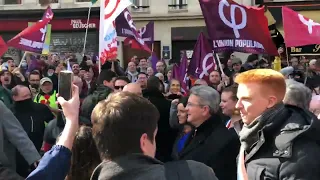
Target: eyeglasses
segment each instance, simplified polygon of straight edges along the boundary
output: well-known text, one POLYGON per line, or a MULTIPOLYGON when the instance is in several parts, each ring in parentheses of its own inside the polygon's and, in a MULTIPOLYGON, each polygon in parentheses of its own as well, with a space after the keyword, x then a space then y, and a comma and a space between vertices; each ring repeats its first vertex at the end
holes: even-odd
POLYGON ((186 106, 187 107, 193 107, 198 106, 199 107, 203 107, 205 105, 195 104, 188 102, 186 106))
POLYGON ((114 86, 115 89, 118 90, 121 88, 122 89, 125 87, 123 86, 114 86))

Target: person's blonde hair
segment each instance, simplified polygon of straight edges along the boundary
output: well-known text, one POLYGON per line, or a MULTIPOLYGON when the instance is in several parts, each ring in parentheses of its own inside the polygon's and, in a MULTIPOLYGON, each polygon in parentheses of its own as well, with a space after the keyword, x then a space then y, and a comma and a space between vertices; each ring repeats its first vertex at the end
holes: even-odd
POLYGON ((275 96, 276 96, 279 102, 282 101, 285 95, 286 91, 286 85, 284 76, 281 73, 271 69, 254 69, 242 73, 237 76, 236 75, 235 82, 239 84, 256 83, 261 85, 262 86, 261 90, 265 93, 270 93, 275 96))

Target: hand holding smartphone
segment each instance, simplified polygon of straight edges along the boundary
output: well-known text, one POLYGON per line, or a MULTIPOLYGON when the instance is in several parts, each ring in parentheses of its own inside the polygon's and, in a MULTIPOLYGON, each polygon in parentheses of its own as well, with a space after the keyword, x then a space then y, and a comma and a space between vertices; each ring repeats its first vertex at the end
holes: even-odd
POLYGON ((58 84, 58 92, 59 96, 63 97, 66 101, 70 100, 72 97, 72 88, 73 76, 73 72, 69 71, 62 71, 59 73, 58 84))

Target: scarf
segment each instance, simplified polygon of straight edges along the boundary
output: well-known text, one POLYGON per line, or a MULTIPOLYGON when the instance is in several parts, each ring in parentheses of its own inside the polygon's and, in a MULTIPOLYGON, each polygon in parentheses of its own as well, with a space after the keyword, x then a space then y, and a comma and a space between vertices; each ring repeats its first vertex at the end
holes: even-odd
POLYGON ((264 112, 251 123, 252 124, 246 125, 244 124, 242 129, 240 133, 239 133, 241 145, 243 149, 249 152, 256 142, 258 142, 259 138, 259 132, 267 125, 273 122, 275 117, 282 111, 284 110, 284 105, 282 102, 277 104, 271 108, 268 109, 264 112))
POLYGON ((132 74, 129 70, 127 73, 128 76, 127 76, 129 80, 133 83, 137 81, 138 75, 139 73, 137 71, 133 73, 132 74))

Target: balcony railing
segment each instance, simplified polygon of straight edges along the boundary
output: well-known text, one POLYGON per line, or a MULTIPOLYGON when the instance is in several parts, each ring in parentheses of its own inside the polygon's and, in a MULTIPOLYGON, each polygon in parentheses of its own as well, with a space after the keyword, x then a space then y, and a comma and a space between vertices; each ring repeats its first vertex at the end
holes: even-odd
POLYGON ((149 0, 132 0, 132 2, 134 6, 131 6, 131 10, 134 12, 149 12, 150 8, 149 10, 149 0))
POLYGON ((188 6, 187 1, 188 0, 169 0, 169 2, 168 6, 169 10, 183 10, 187 9, 188 6))

